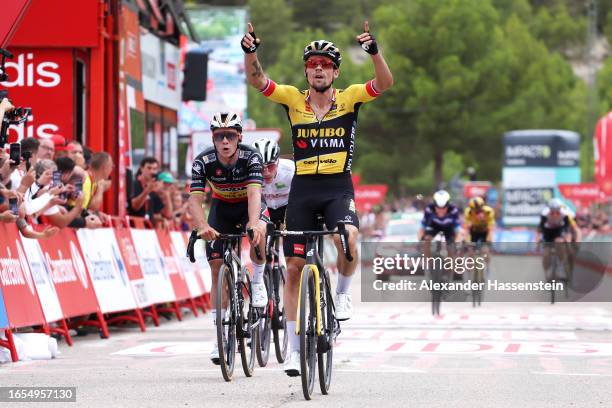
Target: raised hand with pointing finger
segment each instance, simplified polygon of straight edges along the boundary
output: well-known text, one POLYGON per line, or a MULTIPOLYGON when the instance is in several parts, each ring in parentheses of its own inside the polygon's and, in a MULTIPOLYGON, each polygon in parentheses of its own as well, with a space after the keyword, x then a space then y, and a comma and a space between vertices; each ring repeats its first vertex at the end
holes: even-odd
POLYGON ((254 53, 257 49, 260 44, 260 39, 256 37, 252 24, 249 21, 247 29, 247 33, 243 37, 241 42, 241 46, 244 52, 248 54, 254 53))
POLYGON ((358 36, 356 38, 359 43, 364 50, 368 53, 375 56, 378 52, 378 48, 377 43, 374 36, 369 32, 369 25, 368 21, 364 21, 364 32, 358 36))

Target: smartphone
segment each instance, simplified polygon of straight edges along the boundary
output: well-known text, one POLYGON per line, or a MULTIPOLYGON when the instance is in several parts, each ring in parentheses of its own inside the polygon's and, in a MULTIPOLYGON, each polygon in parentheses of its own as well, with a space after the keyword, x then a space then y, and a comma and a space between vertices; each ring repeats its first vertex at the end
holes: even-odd
POLYGON ((79 192, 80 194, 83 190, 83 182, 76 182, 75 185, 75 192, 77 193, 77 197, 79 192))
POLYGON ((13 143, 11 144, 10 145, 10 160, 12 160, 13 161, 16 166, 20 163, 21 153, 21 145, 18 143, 13 143))
POLYGON ((9 209, 13 215, 18 215, 19 212, 18 207, 18 201, 16 197, 11 197, 13 198, 9 198, 9 209))
POLYGON ((52 185, 54 187, 56 187, 61 185, 61 172, 59 171, 55 171, 53 172, 52 185))

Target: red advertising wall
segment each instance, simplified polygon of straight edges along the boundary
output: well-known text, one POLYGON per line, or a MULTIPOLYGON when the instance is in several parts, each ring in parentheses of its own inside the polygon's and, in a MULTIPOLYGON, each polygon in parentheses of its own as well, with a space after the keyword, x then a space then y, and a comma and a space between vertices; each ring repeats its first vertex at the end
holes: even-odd
POLYGON ((13 127, 9 133, 9 138, 11 142, 27 137, 36 137, 40 138, 49 137, 54 134, 62 134, 68 139, 73 138, 74 120, 73 57, 71 49, 20 49, 11 47, 14 58, 6 61, 6 72, 9 76, 9 81, 0 84, 8 89, 10 98, 16 106, 32 107, 32 115, 28 120, 25 125, 18 128, 13 127))
POLYGON ((0 245, 0 284, 3 294, 10 327, 16 328, 40 324, 46 321, 39 300, 36 288, 24 250, 21 244, 16 224, 0 223, 0 237, 2 237, 2 245, 0 245))

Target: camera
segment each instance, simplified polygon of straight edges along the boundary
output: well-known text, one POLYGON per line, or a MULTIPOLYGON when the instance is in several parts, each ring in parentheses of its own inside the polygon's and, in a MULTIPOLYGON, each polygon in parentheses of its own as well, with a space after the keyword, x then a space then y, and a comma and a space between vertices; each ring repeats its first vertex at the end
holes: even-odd
MULTIPOLYGON (((12 125, 19 125, 25 123, 31 114, 31 108, 17 107, 12 111, 5 113, 0 126, 0 147, 3 147, 7 143, 8 139, 7 135, 9 126, 12 125)), ((6 72, 5 63, 7 58, 11 59, 13 56, 10 52, 4 49, 0 48, 0 54, 1 58, 0 63, 0 82, 8 81, 9 77, 6 72)), ((0 102, 5 98, 8 98, 8 91, 4 90, 0 90, 0 102)))

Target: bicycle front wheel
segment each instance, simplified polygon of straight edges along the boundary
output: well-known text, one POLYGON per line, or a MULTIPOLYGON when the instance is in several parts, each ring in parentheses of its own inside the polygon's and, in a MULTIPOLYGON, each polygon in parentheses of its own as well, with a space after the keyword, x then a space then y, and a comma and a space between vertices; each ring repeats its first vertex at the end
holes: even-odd
POLYGON ((237 320, 237 324, 240 333, 238 336, 238 347, 240 352, 243 371, 247 377, 252 377, 255 363, 256 351, 258 344, 258 332, 259 328, 255 309, 251 304, 251 295, 252 291, 250 277, 247 270, 245 268, 242 272, 244 279, 239 285, 242 295, 239 301, 239 311, 237 320), (250 338, 250 342, 246 341, 250 338))
POLYGON ((274 273, 275 297, 274 304, 274 308, 272 320, 272 329, 274 341, 276 357, 278 363, 283 363, 286 358, 288 347, 288 339, 286 317, 283 299, 284 293, 284 284, 287 273, 285 268, 282 266, 279 268, 275 268, 274 273))
POLYGON ((301 276, 299 317, 300 343, 300 356, 301 378, 303 394, 306 400, 310 400, 313 391, 315 379, 315 367, 317 358, 316 351, 316 298, 314 272, 309 266, 305 266, 301 276))
POLYGON ((318 361, 318 374, 320 387, 322 394, 327 395, 331 384, 333 360, 333 344, 335 340, 336 330, 336 320, 333 311, 333 302, 331 294, 331 289, 327 277, 322 277, 323 284, 321 290, 321 313, 322 323, 321 321, 322 332, 318 339, 317 349, 318 361))
POLYGON ((236 322, 235 309, 236 301, 234 289, 234 285, 233 272, 227 265, 223 265, 219 272, 217 283, 216 314, 216 319, 217 341, 221 371, 225 381, 231 381, 235 365, 236 339, 236 322), (224 313, 223 309, 224 300, 226 300, 227 308, 227 312, 224 313))
POLYGON ((272 286, 271 270, 267 264, 264 274, 264 281, 268 295, 268 302, 260 319, 258 331, 256 331, 258 338, 256 352, 257 360, 260 367, 266 367, 269 358, 272 328, 272 321, 275 310, 274 304, 272 300, 273 295, 272 286))

